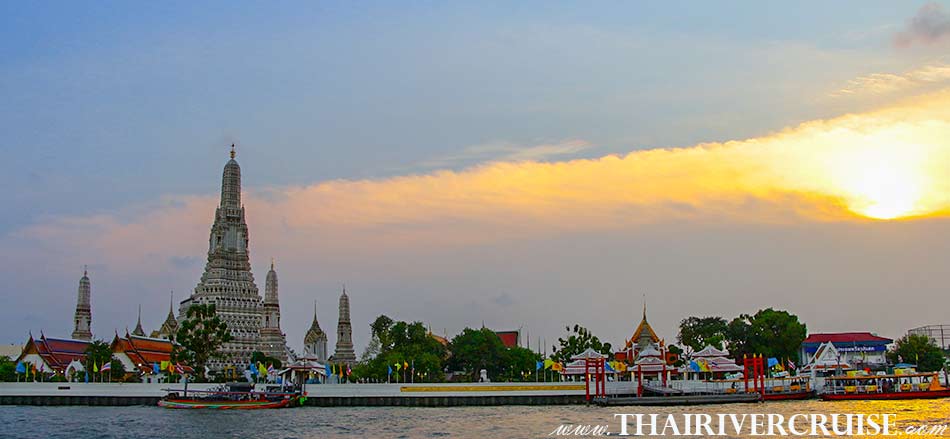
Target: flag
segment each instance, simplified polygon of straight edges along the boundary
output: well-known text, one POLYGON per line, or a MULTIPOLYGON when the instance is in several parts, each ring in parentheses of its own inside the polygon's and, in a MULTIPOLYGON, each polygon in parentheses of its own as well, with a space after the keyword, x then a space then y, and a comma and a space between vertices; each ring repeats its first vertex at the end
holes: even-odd
POLYGON ((548 369, 554 366, 554 361, 550 359, 545 359, 543 363, 544 363, 544 369, 548 369))
POLYGON ((543 366, 544 368, 544 362, 542 361, 537 361, 536 364, 536 370, 538 370, 542 369, 543 366))
POLYGON ((711 372, 708 361, 704 359, 702 359, 697 362, 701 372, 711 372))
POLYGON ((555 363, 554 362, 551 368, 554 371, 562 371, 564 366, 563 365, 562 363, 558 362, 555 363))
POLYGON ((611 362, 605 362, 605 372, 611 372, 616 373, 616 371, 612 365, 611 366, 611 362))
POLYGON ((787 368, 790 370, 794 370, 796 369, 796 365, 795 364, 792 360, 788 359, 787 362, 787 368))
POLYGON ((268 375, 276 373, 275 372, 275 370, 272 364, 269 364, 267 368, 268 375))
POLYGON ((22 362, 18 362, 15 369, 16 373, 17 373, 21 374, 26 373, 26 367, 24 363, 22 362))
POLYGON ((176 373, 180 374, 184 374, 186 371, 184 367, 179 363, 175 365, 175 369, 176 373))
POLYGON ((85 383, 88 383, 89 381, 89 375, 88 370, 85 370, 85 383))
POLYGON ((169 370, 169 361, 161 361, 160 364, 160 369, 158 370, 162 371, 169 370))
POLYGON ((401 370, 402 365, 399 363, 397 362, 393 365, 395 365, 396 369, 397 372, 401 370))
POLYGON ((111 362, 106 362, 108 363, 104 363, 100 370, 102 372, 110 371, 111 369, 111 362))
POLYGON ((258 374, 262 376, 266 376, 267 374, 267 370, 262 363, 258 362, 257 366, 258 370, 258 374))
POLYGON ((348 365, 347 364, 346 371, 346 375, 349 376, 351 375, 352 371, 350 366, 348 365))
POLYGON ((344 369, 342 364, 338 366, 339 375, 342 379, 344 376, 344 369))
POLYGON ((390 376, 392 375, 393 371, 392 366, 387 366, 388 372, 387 370, 387 375, 390 376))
POLYGON ((767 367, 770 368, 771 368, 778 364, 778 360, 775 358, 768 358, 767 361, 767 367))
POLYGON ((689 365, 690 369, 694 372, 700 372, 702 371, 699 365, 696 361, 691 360, 689 363, 689 365))
POLYGON ((153 373, 155 374, 159 374, 161 371, 160 367, 158 363, 153 363, 153 373))
POLYGON ((332 369, 330 364, 325 364, 325 375, 328 377, 332 375, 332 369))
POLYGON ((95 361, 93 367, 93 372, 96 373, 100 372, 99 371, 99 367, 97 363, 95 361))
POLYGON ((409 363, 405 361, 404 360, 403 367, 404 369, 408 369, 409 367, 409 363))

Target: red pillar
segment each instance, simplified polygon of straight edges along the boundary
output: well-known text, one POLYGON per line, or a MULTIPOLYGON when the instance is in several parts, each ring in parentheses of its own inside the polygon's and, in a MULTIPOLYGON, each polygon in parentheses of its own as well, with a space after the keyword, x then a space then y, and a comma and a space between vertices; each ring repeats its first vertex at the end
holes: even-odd
POLYGON ((585 359, 585 371, 584 375, 585 385, 585 397, 587 401, 590 401, 590 392, 589 367, 590 369, 589 359, 585 359))

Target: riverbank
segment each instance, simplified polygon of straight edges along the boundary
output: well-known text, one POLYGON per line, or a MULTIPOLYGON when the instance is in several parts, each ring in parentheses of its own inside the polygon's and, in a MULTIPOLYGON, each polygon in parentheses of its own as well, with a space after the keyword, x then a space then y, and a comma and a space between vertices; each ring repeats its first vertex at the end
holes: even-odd
MULTIPOLYGON (((320 407, 343 406, 403 406, 426 407, 519 405, 561 405, 586 404, 584 383, 441 383, 437 384, 312 384, 305 387, 307 395, 306 404, 320 407)), ((163 389, 172 388, 181 389, 181 384, 100 383, 0 383, 0 405, 31 405, 46 406, 69 405, 110 406, 155 405, 166 393, 163 389)), ((609 383, 608 391, 612 393, 635 392, 634 383, 626 382, 609 383)), ((218 384, 189 384, 189 390, 208 390, 218 384)))

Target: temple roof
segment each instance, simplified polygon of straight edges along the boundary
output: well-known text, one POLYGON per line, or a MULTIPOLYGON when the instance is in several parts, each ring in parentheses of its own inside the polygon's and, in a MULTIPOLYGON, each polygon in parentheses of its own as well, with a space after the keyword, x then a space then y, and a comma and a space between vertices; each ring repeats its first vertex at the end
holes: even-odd
POLYGON ((727 357, 731 354, 726 350, 721 350, 711 346, 707 345, 706 347, 699 351, 692 354, 691 358, 719 357, 727 357))
POLYGON ((133 334, 139 336, 145 336, 145 333, 142 327, 141 320, 141 305, 139 305, 137 323, 135 328, 132 333, 133 334))
POLYGON ((43 335, 38 339, 34 339, 31 335, 20 356, 16 361, 20 361, 28 354, 34 353, 39 355, 45 363, 56 370, 65 370, 69 363, 75 360, 83 361, 85 355, 85 351, 91 342, 80 340, 70 339, 48 338, 43 335))
POLYGON ((326 340, 327 338, 326 334, 320 327, 317 316, 316 302, 314 302, 314 315, 312 323, 310 328, 305 335, 304 343, 310 343, 314 342, 318 340, 326 340))
POLYGON ((125 337, 116 336, 113 341, 111 347, 113 353, 124 353, 142 372, 149 372, 153 370, 153 364, 171 360, 171 354, 174 346, 171 340, 151 338, 133 335, 127 333, 125 337))
POLYGON ((647 321, 646 312, 646 305, 644 302, 642 319, 631 337, 626 341, 626 348, 628 349, 634 345, 644 336, 649 336, 651 343, 657 343, 661 340, 647 321))

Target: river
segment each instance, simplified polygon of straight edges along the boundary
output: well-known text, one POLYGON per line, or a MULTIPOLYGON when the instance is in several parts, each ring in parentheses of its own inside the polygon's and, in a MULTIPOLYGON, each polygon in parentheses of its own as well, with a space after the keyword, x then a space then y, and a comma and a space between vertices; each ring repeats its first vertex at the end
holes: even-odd
MULTIPOLYGON (((35 438, 201 438, 364 438, 544 438, 563 425, 605 425, 611 436, 621 433, 620 422, 613 414, 659 414, 661 419, 672 413, 683 419, 683 414, 780 414, 787 418, 797 414, 819 413, 896 414, 894 428, 902 431, 906 428, 950 424, 950 399, 891 402, 825 402, 821 401, 775 402, 760 404, 735 404, 695 407, 637 407, 527 406, 428 408, 388 407, 349 407, 327 408, 310 407, 291 409, 251 411, 172 410, 155 407, 60 407, 0 406, 0 437, 35 438)), ((748 432, 737 436, 727 431, 726 437, 745 437, 748 432)), ((950 437, 949 433, 930 437, 950 437)), ((821 434, 812 437, 832 437, 821 434)))

